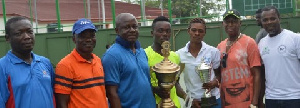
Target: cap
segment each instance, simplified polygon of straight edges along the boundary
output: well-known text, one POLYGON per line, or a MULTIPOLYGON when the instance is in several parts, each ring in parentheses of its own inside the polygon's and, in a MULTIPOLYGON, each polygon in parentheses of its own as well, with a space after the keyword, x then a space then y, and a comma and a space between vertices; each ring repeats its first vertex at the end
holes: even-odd
POLYGON ((92 29, 96 31, 97 31, 97 30, 93 23, 88 19, 83 18, 78 20, 74 23, 72 33, 74 34, 78 34, 87 29, 92 29))
POLYGON ((231 10, 227 10, 223 15, 223 19, 227 18, 226 17, 231 15, 236 17, 236 18, 240 19, 240 14, 237 10, 233 9, 229 9, 231 10))

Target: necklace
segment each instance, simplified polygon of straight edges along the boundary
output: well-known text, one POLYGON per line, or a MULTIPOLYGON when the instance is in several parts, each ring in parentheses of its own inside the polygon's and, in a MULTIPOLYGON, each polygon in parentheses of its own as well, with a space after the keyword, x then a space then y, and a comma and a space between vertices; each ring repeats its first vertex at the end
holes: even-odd
POLYGON ((238 38, 235 39, 235 40, 231 42, 228 40, 227 39, 226 46, 226 47, 230 47, 231 46, 241 37, 241 32, 239 36, 238 37, 238 38))

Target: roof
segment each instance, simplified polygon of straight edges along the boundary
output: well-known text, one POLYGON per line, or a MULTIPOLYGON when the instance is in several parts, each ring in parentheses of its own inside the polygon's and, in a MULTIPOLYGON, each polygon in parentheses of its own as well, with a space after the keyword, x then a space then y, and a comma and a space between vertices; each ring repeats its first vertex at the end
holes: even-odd
MULTIPOLYGON (((70 22, 74 23, 73 22, 81 18, 85 18, 84 0, 59 0, 60 14, 60 18, 62 23, 70 22)), ((55 0, 37 0, 36 6, 37 8, 37 14, 38 22, 41 23, 53 23, 57 22, 57 20, 55 0)), ((30 16, 30 5, 29 0, 7 0, 5 1, 6 7, 6 15, 9 16, 23 16, 28 18, 32 18, 30 16)), ((115 1, 115 9, 116 15, 120 13, 132 13, 137 19, 141 19, 141 6, 136 4, 131 4, 118 1, 115 1)), ((100 17, 99 19, 98 4, 98 0, 90 0, 91 20, 96 21, 101 20, 102 22, 102 15, 101 10, 100 13, 100 17)), ((161 15, 161 10, 158 8, 153 8, 147 7, 145 8, 146 18, 149 19, 153 19, 156 17, 161 15)), ((104 0, 105 8, 105 13, 106 21, 112 21, 111 2, 111 0, 104 0)), ((33 19, 35 20, 34 4, 34 0, 31 0, 32 14, 33 19)), ((168 17, 168 10, 164 10, 164 16, 168 17)), ((1 7, 0 10, 0 15, 3 16, 3 12, 1 7)), ((101 5, 101 0, 99 0, 100 2, 100 7, 101 5)))

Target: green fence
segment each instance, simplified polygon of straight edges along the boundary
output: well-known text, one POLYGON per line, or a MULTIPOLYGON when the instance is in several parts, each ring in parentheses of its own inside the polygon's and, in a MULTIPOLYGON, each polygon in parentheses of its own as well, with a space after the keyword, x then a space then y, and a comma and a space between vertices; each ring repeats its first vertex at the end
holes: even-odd
POLYGON ((253 15, 257 10, 262 8, 266 6, 272 5, 276 7, 278 7, 277 8, 281 14, 292 13, 296 10, 296 0, 232 0, 232 6, 233 8, 238 10, 242 16, 253 15))
MULTIPOLYGON (((36 34, 36 41, 34 49, 34 52, 40 55, 42 55, 50 59, 53 64, 55 65, 65 56, 72 51, 75 45, 72 40, 72 36, 71 32, 63 32, 61 33, 56 33, 36 34)), ((228 37, 222 27, 222 22, 214 22, 212 23, 207 23, 207 33, 205 37, 204 36, 204 41, 209 44, 215 46, 222 40, 228 37)), ((189 35, 187 33, 187 24, 182 24, 178 25, 172 25, 172 36, 171 41, 172 47, 171 45, 172 50, 177 50, 183 47, 187 43, 189 39, 189 35)), ((104 30, 99 30, 97 33, 97 44, 95 50, 94 48, 94 53, 100 57, 102 57, 103 53, 106 51, 105 46, 112 43, 115 39, 116 35, 114 29, 108 29, 104 30)), ((246 34, 254 38, 257 32, 259 31, 260 27, 257 26, 255 20, 243 20, 241 29, 242 33, 246 34)), ((281 23, 282 27, 296 32, 300 32, 300 17, 293 17, 289 18, 285 18, 281 19, 281 23)), ((151 28, 150 26, 146 27, 142 27, 138 30, 140 31, 139 40, 144 48, 152 44, 151 28)), ((0 57, 4 56, 10 48, 9 44, 5 40, 4 36, 0 36, 0 57)))

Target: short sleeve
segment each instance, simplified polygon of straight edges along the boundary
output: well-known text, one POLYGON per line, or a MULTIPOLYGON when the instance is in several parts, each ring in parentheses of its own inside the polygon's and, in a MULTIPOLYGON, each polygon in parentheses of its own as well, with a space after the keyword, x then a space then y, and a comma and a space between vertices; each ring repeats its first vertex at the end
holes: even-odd
MULTIPOLYGON (((226 43, 227 39, 225 39, 225 40, 220 42, 217 46, 218 51, 219 49, 220 55, 222 55, 221 54, 226 52, 226 43)), ((222 56, 220 56, 220 57, 221 57, 222 56)))
POLYGON ((177 53, 173 53, 175 54, 176 61, 176 65, 177 63, 179 66, 180 62, 180 58, 178 54, 177 53))
POLYGON ((64 65, 59 63, 57 66, 55 72, 56 70, 55 79, 55 86, 54 84, 55 93, 66 94, 70 94, 71 92, 72 87, 73 83, 72 84, 73 80, 73 77, 74 79, 72 72, 72 70, 68 67, 64 65))
POLYGON ((0 107, 2 108, 6 108, 1 106, 5 106, 5 104, 8 99, 10 95, 8 87, 8 83, 7 82, 8 80, 6 74, 5 76, 5 72, 3 68, 2 67, 1 65, 0 68, 0 107))
POLYGON ((3 101, 1 93, 0 94, 0 106, 1 108, 5 108, 5 102, 3 101))
POLYGON ((298 59, 300 59, 300 34, 296 34, 296 35, 295 38, 296 36, 295 42, 296 40, 296 51, 298 59))
POLYGON ((181 59, 182 54, 181 56, 182 50, 183 49, 180 49, 175 52, 178 56, 179 58, 179 63, 181 63, 182 57, 181 59))
POLYGON ((105 85, 119 85, 120 81, 120 74, 119 65, 120 67, 119 63, 116 58, 109 54, 105 54, 102 59, 103 66, 105 75, 105 85))
POLYGON ((212 51, 212 65, 213 69, 217 69, 220 65, 220 51, 218 49, 214 48, 215 50, 212 51))
POLYGON ((261 66, 261 60, 257 44, 255 43, 254 39, 251 39, 250 37, 247 49, 248 61, 250 68, 254 67, 255 66, 261 66))
POLYGON ((55 81, 55 72, 53 68, 52 64, 50 64, 50 68, 51 80, 52 87, 54 87, 55 81))
POLYGON ((174 60, 174 64, 175 62, 178 66, 180 62, 180 58, 178 54, 172 51, 171 53, 173 57, 172 57, 174 60))
POLYGON ((48 71, 49 70, 51 78, 51 83, 52 87, 54 87, 55 81, 55 73, 53 67, 53 66, 50 61, 50 60, 46 58, 46 63, 48 71))

